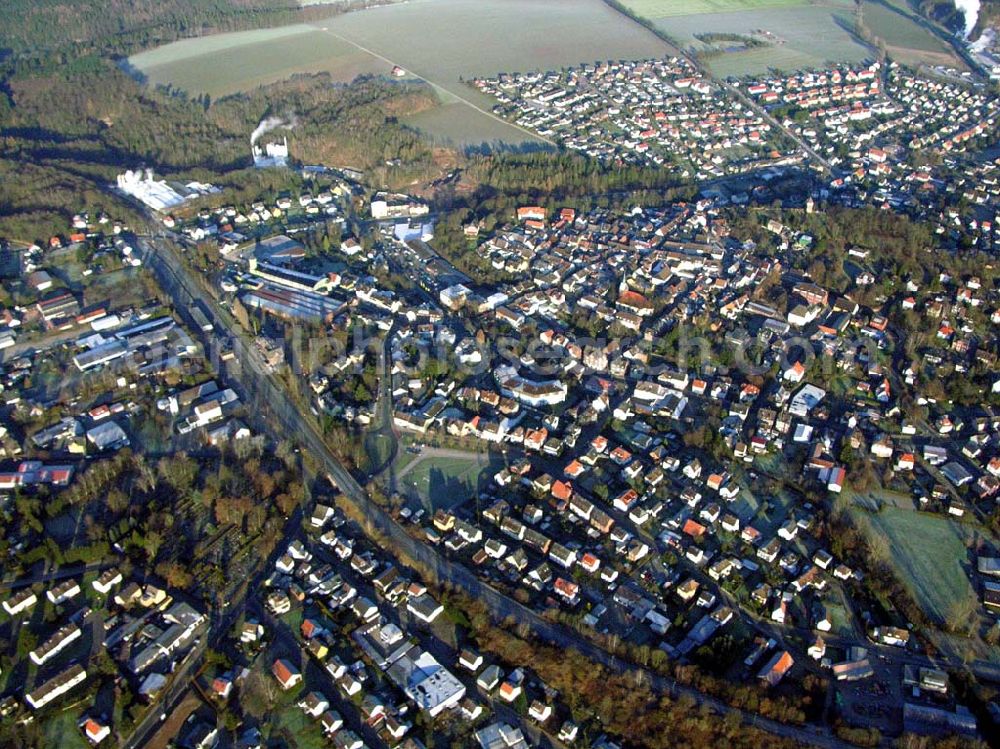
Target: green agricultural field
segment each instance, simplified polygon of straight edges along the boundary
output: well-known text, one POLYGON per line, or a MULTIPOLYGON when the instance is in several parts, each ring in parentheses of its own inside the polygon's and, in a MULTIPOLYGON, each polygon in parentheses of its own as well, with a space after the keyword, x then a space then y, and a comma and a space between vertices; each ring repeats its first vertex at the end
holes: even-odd
POLYGON ((607 59, 642 59, 670 54, 673 50, 657 36, 599 0, 528 0, 483 3, 479 0, 412 0, 408 2, 343 14, 314 24, 185 40, 133 56, 129 64, 152 83, 172 85, 193 94, 223 95, 277 81, 299 72, 324 71, 345 82, 363 73, 388 73, 394 65, 434 85, 448 109, 443 115, 425 114, 414 124, 440 136, 459 142, 543 143, 538 137, 495 118, 490 111, 495 102, 464 84, 471 77, 508 72, 556 68, 607 59))
POLYGON ((809 0, 625 0, 624 4, 637 14, 648 19, 655 19, 676 16, 716 13, 725 13, 774 7, 799 6, 808 4, 809 0))
POLYGON ((421 457, 413 461, 397 474, 400 489, 406 494, 417 497, 429 513, 442 508, 447 509, 462 503, 475 495, 484 472, 492 473, 500 468, 499 462, 486 454, 469 453, 467 457, 449 456, 435 456, 421 457))
POLYGON ((442 101, 441 105, 402 119, 403 122, 421 131, 437 142, 461 146, 475 146, 481 144, 510 144, 511 139, 537 142, 539 147, 544 147, 544 143, 521 131, 512 131, 512 126, 505 122, 485 117, 469 117, 466 104, 458 101, 449 103, 442 101))
POLYGON ((356 48, 309 26, 301 25, 270 30, 234 33, 176 42, 132 57, 129 63, 152 85, 168 85, 191 94, 208 94, 215 98, 275 82, 303 72, 328 72, 336 80, 349 81, 364 73, 388 73, 391 66, 356 48))
POLYGON ((900 62, 915 64, 946 65, 965 69, 964 65, 951 48, 921 24, 923 23, 904 3, 893 0, 865 0, 863 7, 863 22, 870 32, 884 43, 889 54, 900 62))
POLYGON ((680 47, 692 53, 707 52, 713 48, 697 37, 707 33, 740 35, 768 41, 766 46, 712 54, 703 61, 714 74, 726 77, 757 76, 772 70, 785 71, 825 67, 832 63, 854 63, 874 58, 874 52, 854 36, 855 5, 852 0, 679 0, 624 0, 627 7, 651 21, 680 47))
POLYGON ((889 556, 904 582, 910 589, 923 609, 940 622, 946 622, 950 612, 960 610, 963 603, 976 596, 971 584, 968 572, 971 563, 965 542, 970 530, 964 526, 943 516, 895 508, 887 508, 876 514, 860 513, 870 521, 871 532, 886 540, 889 546, 889 556))

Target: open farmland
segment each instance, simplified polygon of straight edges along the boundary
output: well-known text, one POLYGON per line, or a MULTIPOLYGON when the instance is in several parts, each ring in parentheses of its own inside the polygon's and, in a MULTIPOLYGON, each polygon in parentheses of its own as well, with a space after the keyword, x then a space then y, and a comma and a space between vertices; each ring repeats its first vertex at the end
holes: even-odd
POLYGON ((347 43, 343 42, 307 25, 296 25, 281 28, 222 34, 180 41, 133 56, 128 62, 152 85, 168 85, 193 95, 206 93, 215 98, 251 89, 281 80, 303 72, 329 72, 334 79, 348 81, 364 73, 388 73, 392 67, 347 43))
POLYGON ((409 2, 343 14, 314 24, 199 38, 168 45, 131 57, 130 65, 154 84, 170 84, 189 93, 220 96, 280 80, 298 72, 328 71, 336 80, 348 81, 363 73, 388 73, 395 64, 436 87, 444 105, 456 105, 437 117, 429 113, 418 119, 416 125, 459 143, 502 141, 509 144, 544 143, 539 138, 491 116, 492 101, 464 84, 463 79, 509 71, 544 70, 603 59, 635 59, 662 56, 673 51, 655 35, 598 0, 510 0, 485 5, 477 0, 413 0, 409 2))
POLYGON ((863 7, 863 15, 864 23, 869 32, 884 43, 889 54, 899 62, 913 64, 945 65, 965 69, 965 65, 950 47, 923 25, 927 22, 916 16, 904 3, 897 0, 865 0, 863 7))
POLYGON ((651 19, 655 19, 673 16, 731 12, 776 7, 800 5, 804 4, 804 0, 626 0, 625 4, 638 15, 651 19))
POLYGON ((886 508, 875 515, 859 511, 859 516, 870 523, 861 522, 877 538, 884 538, 888 545, 888 556, 896 567, 902 580, 910 589, 922 607, 939 622, 946 622, 952 612, 962 610, 962 604, 975 596, 969 577, 970 559, 965 543, 971 529, 943 516, 895 508, 886 508))
POLYGON ((703 61, 714 74, 725 77, 757 75, 773 70, 789 71, 808 68, 820 68, 836 62, 856 62, 874 57, 873 52, 853 35, 855 13, 853 0, 709 0, 625 0, 625 4, 635 12, 651 21, 681 48, 702 56, 703 61), (702 37, 706 34, 730 34, 755 39, 764 45, 750 48, 737 44, 724 48, 716 43, 707 43, 702 37))
POLYGON ((464 147, 473 147, 485 144, 487 148, 509 144, 523 140, 520 144, 521 148, 527 150, 534 145, 540 148, 546 148, 547 144, 540 140, 528 137, 520 131, 512 132, 512 128, 508 123, 490 118, 469 116, 467 105, 460 101, 443 101, 439 106, 402 118, 405 123, 425 133, 436 142, 464 147))

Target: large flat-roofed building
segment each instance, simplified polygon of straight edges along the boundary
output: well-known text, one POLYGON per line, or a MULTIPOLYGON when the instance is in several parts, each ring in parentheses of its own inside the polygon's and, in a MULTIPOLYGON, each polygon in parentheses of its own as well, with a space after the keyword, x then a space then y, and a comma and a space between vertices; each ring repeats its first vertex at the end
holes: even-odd
POLYGON ((286 235, 278 235, 258 241, 254 249, 254 254, 257 260, 278 264, 283 264, 297 261, 305 257, 305 250, 302 244, 286 235))
POLYGON ((279 286, 305 292, 329 292, 334 283, 329 275, 316 275, 290 269, 264 262, 260 262, 255 258, 251 258, 249 262, 249 269, 252 274, 279 286))
POLYGON ((117 176, 116 183, 119 190, 157 211, 163 212, 198 196, 219 192, 220 189, 209 184, 192 181, 185 184, 169 184, 164 180, 154 180, 152 168, 144 170, 129 170, 117 176))
POLYGON ((155 340, 162 340, 166 338, 165 334, 175 327, 175 323, 173 319, 169 317, 161 317, 145 321, 135 325, 116 331, 114 335, 117 338, 124 341, 133 341, 137 339, 142 341, 155 340), (157 338, 149 338, 155 333, 162 337, 157 338))
POLYGON ((820 388, 810 384, 806 384, 794 395, 789 406, 789 411, 796 416, 804 417, 826 396, 826 391, 820 388))
POLYGON ((464 684, 434 659, 432 655, 414 646, 392 664, 388 670, 388 675, 418 706, 422 710, 434 718, 444 710, 458 704, 465 695, 466 691, 464 684))
POLYGON ((965 706, 957 705, 954 711, 932 705, 928 705, 905 702, 903 709, 903 718, 905 730, 912 733, 937 735, 954 734, 965 736, 976 736, 977 724, 975 717, 965 706))
POLYGON ((375 195, 371 203, 371 217, 377 220, 401 218, 410 218, 427 215, 430 207, 405 195, 392 193, 380 192, 375 195))
POLYGON ((532 381, 520 376, 514 368, 509 366, 502 366, 497 368, 494 375, 503 395, 513 398, 527 405, 534 406, 554 405, 563 402, 566 398, 568 390, 567 386, 558 380, 538 381, 532 381))
POLYGON ((489 725, 477 731, 475 735, 478 744, 481 749, 528 749, 529 745, 521 729, 502 722, 498 722, 489 725))
POLYGON ((239 299, 248 307, 254 309, 260 309, 271 314, 288 319, 297 319, 318 322, 328 321, 340 314, 347 306, 345 302, 329 297, 309 292, 269 286, 245 291, 239 299))
POLYGON ((128 436, 118 423, 114 421, 106 421, 93 427, 86 432, 87 439, 98 451, 109 450, 116 450, 128 446, 130 442, 128 436))
POLYGON ((125 356, 128 352, 128 346, 120 340, 113 340, 76 354, 73 358, 74 363, 82 373, 108 363, 125 356))

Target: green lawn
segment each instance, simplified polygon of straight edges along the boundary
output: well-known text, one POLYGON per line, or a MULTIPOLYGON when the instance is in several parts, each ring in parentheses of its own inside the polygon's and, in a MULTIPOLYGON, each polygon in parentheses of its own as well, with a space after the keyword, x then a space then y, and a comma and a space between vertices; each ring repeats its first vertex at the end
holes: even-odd
POLYGON ((78 715, 71 709, 50 717, 43 725, 43 729, 45 740, 45 745, 62 749, 89 749, 90 745, 77 725, 78 715))
POLYGON ((302 605, 293 601, 292 607, 289 612, 285 613, 281 618, 294 632, 299 633, 301 625, 304 618, 304 611, 302 605))
POLYGON ((967 571, 972 563, 965 545, 968 530, 958 523, 943 516, 893 508, 887 508, 877 514, 868 515, 873 532, 884 535, 889 544, 890 556, 904 582, 910 589, 924 610, 943 623, 956 605, 976 595, 967 571))
POLYGON ((500 461, 492 461, 488 455, 470 453, 468 458, 448 457, 430 457, 419 460, 400 480, 401 488, 408 494, 417 496, 429 512, 442 508, 448 509, 474 496, 478 488, 481 474, 488 469, 492 472, 500 469, 500 461))
POLYGON ((826 607, 831 620, 832 632, 837 635, 850 636, 853 631, 851 625, 851 617, 847 610, 841 604, 828 603, 826 607))
POLYGON ((319 722, 310 718, 295 704, 291 704, 275 712, 271 717, 274 722, 270 735, 272 741, 276 738, 281 738, 298 749, 322 749, 330 745, 323 735, 319 722))
POLYGON ((364 435, 364 444, 367 457, 370 465, 369 471, 374 471, 382 467, 388 460, 391 454, 393 442, 392 438, 388 435, 375 432, 369 432, 364 435))

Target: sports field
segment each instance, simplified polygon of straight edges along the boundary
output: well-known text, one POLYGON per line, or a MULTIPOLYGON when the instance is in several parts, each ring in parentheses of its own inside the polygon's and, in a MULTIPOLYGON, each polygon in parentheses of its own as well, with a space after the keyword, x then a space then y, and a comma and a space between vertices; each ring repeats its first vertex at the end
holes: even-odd
POLYGON ((891 560, 923 609, 940 622, 946 622, 949 615, 962 602, 975 597, 968 572, 972 563, 965 542, 971 530, 943 516, 895 508, 887 508, 875 515, 864 513, 870 520, 872 532, 882 535, 888 541, 891 560))
POLYGON ((425 509, 431 512, 441 508, 449 509, 473 497, 478 490, 481 475, 488 469, 499 470, 499 461, 491 461, 490 455, 469 453, 464 456, 453 455, 441 456, 421 456, 411 462, 398 474, 399 487, 404 493, 419 498, 425 509))

